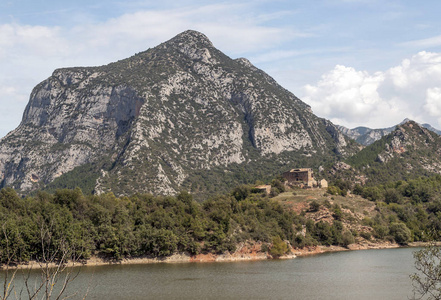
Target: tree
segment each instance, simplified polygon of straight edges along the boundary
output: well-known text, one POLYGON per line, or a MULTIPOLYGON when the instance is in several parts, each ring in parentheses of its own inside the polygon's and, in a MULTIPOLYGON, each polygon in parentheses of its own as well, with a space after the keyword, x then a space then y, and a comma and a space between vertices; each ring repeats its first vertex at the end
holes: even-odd
POLYGON ((398 222, 392 222, 389 229, 390 233, 394 238, 397 243, 403 245, 408 243, 411 239, 411 232, 404 223, 398 222))
POLYGON ((387 203, 400 203, 402 202, 401 195, 397 190, 397 189, 392 188, 388 188, 384 193, 385 201, 387 203))
POLYGON ((277 258, 283 255, 288 252, 288 247, 286 243, 279 237, 281 236, 277 236, 273 238, 272 242, 272 246, 270 250, 270 254, 274 257, 277 258))
POLYGON ((247 185, 242 185, 237 187, 232 191, 232 195, 237 201, 241 201, 244 200, 248 197, 251 192, 251 187, 247 185))
POLYGON ((441 299, 441 248, 432 243, 428 246, 414 253, 415 267, 418 272, 411 275, 413 290, 414 294, 413 299, 441 299))

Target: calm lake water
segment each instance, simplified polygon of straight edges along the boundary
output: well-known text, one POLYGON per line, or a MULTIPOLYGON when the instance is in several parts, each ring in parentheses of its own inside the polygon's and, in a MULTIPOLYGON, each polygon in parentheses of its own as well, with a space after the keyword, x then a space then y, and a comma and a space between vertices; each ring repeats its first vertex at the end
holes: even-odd
MULTIPOLYGON (((84 294, 85 290, 90 287, 87 299, 389 299, 407 299, 413 294, 409 275, 415 272, 413 254, 416 248, 396 249, 354 251, 331 253, 307 257, 302 257, 291 260, 276 260, 249 262, 164 264, 107 266, 82 268, 80 275, 70 286, 70 290, 77 290, 84 294)), ((79 295, 76 299, 82 299, 79 295)))

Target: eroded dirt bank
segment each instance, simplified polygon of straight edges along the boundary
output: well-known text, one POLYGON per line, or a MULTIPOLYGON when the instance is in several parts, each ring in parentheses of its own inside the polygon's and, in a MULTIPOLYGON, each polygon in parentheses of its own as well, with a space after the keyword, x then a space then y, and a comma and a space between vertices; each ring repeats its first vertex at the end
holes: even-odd
MULTIPOLYGON (((184 253, 179 253, 166 257, 144 257, 126 258, 119 260, 110 260, 97 257, 92 257, 86 261, 78 262, 70 262, 67 266, 98 266, 120 264, 120 265, 141 264, 168 263, 188 263, 195 262, 199 263, 214 262, 228 262, 251 261, 274 259, 268 252, 262 251, 262 243, 241 243, 234 253, 227 253, 218 255, 212 254, 205 254, 191 255, 184 253)), ((329 252, 348 251, 375 249, 381 249, 396 248, 403 247, 398 244, 389 242, 375 243, 364 242, 366 243, 360 243, 352 244, 347 247, 333 246, 321 246, 307 247, 300 249, 291 248, 289 254, 279 257, 279 259, 292 259, 299 256, 303 256, 316 255, 329 252)), ((37 269, 46 266, 34 261, 32 261, 27 264, 23 264, 10 267, 10 268, 29 269, 37 269)), ((420 247, 428 244, 419 242, 417 243, 411 243, 405 247, 420 247)))

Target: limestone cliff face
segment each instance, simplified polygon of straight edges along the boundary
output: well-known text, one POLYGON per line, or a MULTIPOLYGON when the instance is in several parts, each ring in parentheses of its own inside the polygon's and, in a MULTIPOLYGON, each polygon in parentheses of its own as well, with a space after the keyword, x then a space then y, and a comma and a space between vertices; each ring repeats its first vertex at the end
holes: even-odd
POLYGON ((67 177, 74 168, 90 164, 96 174, 95 191, 99 193, 111 190, 119 194, 146 192, 168 194, 175 193, 192 174, 213 169, 233 172, 230 167, 271 160, 281 164, 281 157, 289 162, 301 157, 314 157, 333 154, 344 155, 351 152, 346 140, 331 122, 316 118, 307 105, 279 85, 269 76, 244 59, 231 59, 215 48, 203 34, 193 31, 187 31, 156 47, 124 60, 100 67, 57 69, 52 76, 34 88, 20 125, 0 141, 0 172, 3 186, 12 186, 23 191, 43 187, 61 176, 67 177))

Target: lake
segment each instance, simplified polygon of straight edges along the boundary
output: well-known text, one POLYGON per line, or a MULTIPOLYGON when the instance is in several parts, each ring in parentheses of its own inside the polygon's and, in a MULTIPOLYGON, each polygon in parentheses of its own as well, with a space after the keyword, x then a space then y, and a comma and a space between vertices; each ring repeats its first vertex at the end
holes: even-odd
POLYGON ((300 257, 290 260, 276 260, 244 262, 200 263, 132 265, 118 265, 82 268, 80 275, 70 286, 70 291, 77 290, 84 294, 89 285, 90 290, 86 299, 390 299, 406 299, 412 295, 411 281, 408 276, 415 272, 413 254, 419 248, 401 248, 395 249, 353 251, 330 253, 306 257, 300 257))

